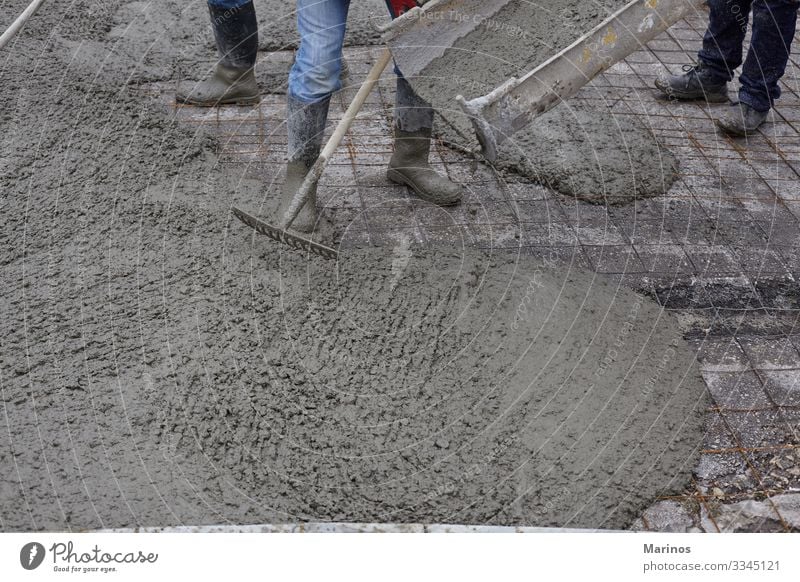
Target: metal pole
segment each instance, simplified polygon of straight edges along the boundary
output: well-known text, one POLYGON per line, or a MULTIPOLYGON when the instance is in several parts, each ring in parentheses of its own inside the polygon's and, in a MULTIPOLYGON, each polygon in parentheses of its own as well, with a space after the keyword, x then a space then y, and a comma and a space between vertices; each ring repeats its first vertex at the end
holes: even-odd
POLYGON ((0 50, 13 38, 36 11, 43 4, 44 0, 33 0, 31 3, 22 13, 0 37, 0 50))

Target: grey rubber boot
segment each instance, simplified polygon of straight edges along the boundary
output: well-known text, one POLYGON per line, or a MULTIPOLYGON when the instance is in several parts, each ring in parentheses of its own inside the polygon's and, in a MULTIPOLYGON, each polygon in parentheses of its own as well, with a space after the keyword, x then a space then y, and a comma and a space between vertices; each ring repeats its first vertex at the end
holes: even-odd
POLYGON ((210 17, 220 58, 211 76, 200 82, 184 82, 179 86, 176 96, 177 102, 209 107, 226 104, 252 104, 260 102, 260 93, 255 77, 254 70, 258 46, 258 29, 255 9, 252 1, 237 8, 221 8, 209 4, 210 17))
POLYGON ((704 64, 700 63, 696 65, 687 65, 683 67, 684 73, 679 75, 663 76, 655 80, 655 85, 667 98, 684 100, 704 100, 708 102, 724 102, 729 100, 727 82, 718 78, 704 64))
MULTIPOLYGON (((329 108, 330 98, 315 103, 307 104, 299 101, 289 96, 287 102, 287 120, 288 140, 286 176, 282 192, 278 218, 280 219, 301 185, 308 171, 316 160, 320 152, 329 108)), ((317 223, 316 196, 316 186, 310 197, 290 227, 300 232, 311 232, 317 223)))
POLYGON ((463 188, 433 170, 429 164, 429 158, 433 121, 433 111, 429 104, 414 93, 411 87, 405 79, 398 75, 394 130, 394 152, 390 160, 387 176, 391 181, 409 186, 420 198, 441 206, 457 204, 463 196, 463 188))
POLYGON ((745 136, 754 133, 768 117, 769 111, 758 111, 744 103, 740 102, 733 105, 715 120, 716 125, 726 132, 738 136, 745 136))

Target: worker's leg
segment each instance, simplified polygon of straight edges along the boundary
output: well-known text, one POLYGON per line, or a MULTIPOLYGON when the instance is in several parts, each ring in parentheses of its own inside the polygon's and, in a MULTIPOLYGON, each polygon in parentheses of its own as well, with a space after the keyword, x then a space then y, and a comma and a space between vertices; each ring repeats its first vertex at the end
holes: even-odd
POLYGON ((798 8, 800 4, 797 0, 754 0, 753 5, 753 18, 751 43, 740 78, 741 86, 739 93, 740 101, 760 111, 767 111, 780 96, 781 92, 778 82, 785 72, 796 27, 798 8))
MULTIPOLYGON (((429 103, 416 94, 412 87, 395 66, 397 76, 396 97, 394 116, 394 151, 389 163, 387 176, 390 180, 409 186, 420 198, 439 205, 453 205, 461 200, 463 192, 462 187, 436 172, 429 166, 429 156, 434 116, 434 112, 429 103)), ((393 19, 410 7, 411 0, 386 0, 393 19)))
POLYGON ((297 25, 300 38, 300 46, 289 74, 289 97, 306 104, 322 101, 330 97, 332 93, 340 88, 341 57, 347 17, 350 0, 297 0, 297 25))
MULTIPOLYGON (((286 177, 283 190, 280 212, 284 211, 299 188, 308 171, 318 157, 321 148, 331 94, 340 88, 341 55, 350 0, 297 0, 297 24, 301 42, 290 72, 287 100, 287 123, 288 139, 286 177)), ((316 191, 311 196, 291 226, 298 231, 311 232, 316 222, 316 191)))
POLYGON ((754 0, 752 4, 752 35, 750 45, 740 78, 739 103, 721 115, 717 121, 717 125, 727 132, 737 135, 746 135, 756 130, 767 117, 769 111, 782 92, 778 82, 785 72, 796 27, 797 14, 800 3, 796 0, 754 0))
POLYGON ((398 73, 394 121, 394 151, 389 163, 386 177, 395 182, 409 186, 419 197, 432 203, 444 206, 458 203, 462 197, 463 191, 462 187, 432 169, 429 164, 429 158, 434 114, 430 104, 418 96, 404 77, 398 73))
POLYGON ((704 35, 702 47, 698 54, 698 60, 707 67, 716 78, 727 82, 733 79, 735 69, 742 64, 743 44, 746 35, 752 0, 709 0, 710 15, 708 27, 704 35))
POLYGON ((698 65, 684 67, 684 73, 660 78, 656 81, 656 87, 669 97, 676 99, 701 99, 711 102, 728 101, 727 83, 733 78, 733 71, 742 63, 742 45, 747 29, 752 0, 709 0, 710 16, 702 47, 698 54, 698 65))
POLYGON ((259 102, 259 91, 254 72, 254 68, 258 46, 258 30, 255 10, 252 0, 208 0, 208 6, 212 25, 220 58, 211 76, 201 82, 184 82, 178 89, 176 99, 181 102, 204 106, 212 106, 229 103, 249 104, 259 102))

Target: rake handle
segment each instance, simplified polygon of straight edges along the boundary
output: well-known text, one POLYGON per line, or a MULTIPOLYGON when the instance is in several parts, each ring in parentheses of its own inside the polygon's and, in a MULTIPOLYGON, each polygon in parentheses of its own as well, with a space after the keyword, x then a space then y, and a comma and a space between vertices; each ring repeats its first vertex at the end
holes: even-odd
POLYGON ((45 0, 33 0, 29 5, 0 37, 0 49, 2 49, 20 30, 25 24, 35 13, 44 1, 45 0))
POLYGON ((360 88, 315 162, 309 170, 303 182, 292 200, 283 217, 279 226, 283 230, 288 229, 310 197, 312 190, 319 180, 333 154, 340 144, 366 99, 388 64, 392 57, 390 50, 385 49, 371 69, 364 82, 360 88))

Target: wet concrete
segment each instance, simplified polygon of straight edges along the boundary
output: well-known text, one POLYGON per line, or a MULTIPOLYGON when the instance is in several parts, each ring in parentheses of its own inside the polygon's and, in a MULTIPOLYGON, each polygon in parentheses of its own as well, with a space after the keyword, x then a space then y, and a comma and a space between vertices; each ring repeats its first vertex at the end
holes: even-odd
MULTIPOLYGON (((595 203, 618 204, 665 193, 674 181, 677 167, 677 159, 658 142, 649 130, 629 117, 618 115, 599 91, 595 105, 573 105, 568 102, 539 117, 501 146, 498 165, 518 172, 565 194, 595 203)), ((626 2, 618 0, 595 2, 560 0, 543 4, 513 0, 458 41, 410 80, 421 95, 434 104, 442 119, 437 128, 445 141, 467 149, 479 149, 470 120, 461 111, 454 99, 458 93, 469 99, 486 94, 512 76, 522 76, 576 40, 626 2)))
POLYGON ((178 24, 182 3, 164 2, 163 29, 126 21, 131 5, 109 2, 106 14, 90 18, 93 1, 51 6, 18 39, 0 71, 2 214, 0 233, 0 383, 4 413, 0 418, 0 528, 7 530, 297 521, 442 522, 624 528, 656 495, 681 490, 696 462, 706 395, 692 354, 682 342, 676 322, 649 301, 587 274, 548 268, 532 260, 456 249, 346 250, 338 265, 283 253, 230 218, 231 203, 254 207, 263 187, 218 164, 210 136, 182 127, 158 107, 151 109, 134 86, 143 79, 178 80, 179 68, 155 56, 170 45, 161 35, 187 35, 178 24))
MULTIPOLYGON (((696 365, 673 320, 648 301, 585 274, 546 269, 533 261, 441 249, 398 254, 389 249, 347 250, 338 264, 283 254, 259 238, 249 253, 246 233, 236 224, 227 234, 224 213, 200 214, 176 203, 167 237, 149 235, 149 224, 136 233, 150 242, 113 242, 114 267, 97 269, 104 284, 66 289, 62 282, 77 274, 56 260, 31 261, 23 278, 7 270, 6 281, 15 286, 3 321, 28 312, 23 329, 7 331, 3 353, 10 442, 3 463, 6 469, 5 528, 77 528, 297 520, 440 522, 625 528, 656 495, 680 492, 696 459, 706 398, 696 365), (176 233, 193 224, 232 240, 216 251, 211 239, 188 242, 176 233), (30 507, 14 502, 16 469, 30 507)), ((139 221, 138 213, 117 213, 120 227, 139 221)))

